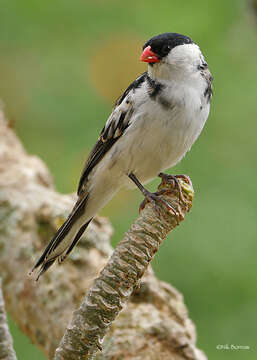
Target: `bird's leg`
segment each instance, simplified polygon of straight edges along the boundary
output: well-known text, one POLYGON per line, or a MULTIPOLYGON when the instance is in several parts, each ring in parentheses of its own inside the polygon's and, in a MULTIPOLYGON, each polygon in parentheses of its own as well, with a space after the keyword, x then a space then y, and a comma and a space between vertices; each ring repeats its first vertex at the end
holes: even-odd
POLYGON ((192 186, 192 183, 190 178, 186 175, 172 175, 161 173, 158 174, 158 175, 160 178, 165 180, 165 182, 170 182, 172 181, 177 188, 179 194, 179 198, 183 203, 187 203, 186 202, 183 195, 180 183, 179 184, 178 178, 182 178, 184 180, 191 186, 192 186))
POLYGON ((139 181, 136 176, 132 173, 128 175, 131 180, 132 180, 142 193, 145 197, 144 201, 140 204, 139 211, 143 210, 147 202, 151 202, 159 213, 160 213, 158 206, 157 208, 157 203, 160 202, 167 208, 169 212, 171 212, 175 215, 177 216, 178 214, 175 208, 166 201, 164 199, 160 198, 160 195, 162 195, 162 191, 156 192, 157 193, 152 193, 145 188, 139 181))

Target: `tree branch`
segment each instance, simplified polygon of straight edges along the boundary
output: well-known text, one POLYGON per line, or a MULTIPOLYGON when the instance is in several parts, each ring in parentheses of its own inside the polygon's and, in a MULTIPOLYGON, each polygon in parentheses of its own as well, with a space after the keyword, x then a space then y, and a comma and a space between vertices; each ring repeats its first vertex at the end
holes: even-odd
MULTIPOLYGON (((36 283, 27 275, 43 248, 69 213, 74 203, 74 195, 61 195, 55 191, 52 179, 46 167, 39 158, 27 154, 20 142, 0 113, 0 266, 7 309, 21 329, 44 353, 49 359, 53 358, 56 349, 72 316, 72 311, 78 307, 80 302, 107 261, 112 252, 109 241, 113 230, 106 219, 96 218, 63 266, 56 265, 36 283)), ((147 359, 202 360, 207 358, 196 347, 196 332, 185 307, 182 295, 168 284, 157 280, 150 267, 140 282, 140 286, 132 295, 127 305, 114 322, 104 340, 102 353, 97 355, 98 359, 147 359)), ((146 206, 145 212, 152 211, 150 206, 146 206)), ((135 257, 139 250, 134 247, 135 257)), ((146 221, 146 230, 151 231, 146 221)), ((154 221, 159 221, 154 214, 154 221)), ((133 277, 129 271, 129 277, 133 277)), ((127 289, 128 295, 131 290, 127 289)))
POLYGON ((162 198, 176 210, 177 214, 169 212, 167 206, 163 205, 159 208, 154 207, 153 203, 148 204, 117 247, 109 261, 93 284, 78 310, 74 312, 72 321, 66 330, 65 334, 55 354, 55 360, 81 360, 86 358, 91 359, 98 349, 102 349, 103 340, 112 323, 127 302, 131 295, 138 285, 149 264, 153 258, 159 247, 170 231, 174 229, 184 218, 186 211, 189 211, 192 205, 193 193, 190 181, 186 182, 182 179, 178 179, 180 185, 183 192, 183 202, 180 198, 178 188, 173 180, 168 182, 168 178, 163 178, 158 190, 163 193, 162 198))
POLYGON ((9 331, 6 314, 5 311, 5 306, 3 297, 2 292, 2 281, 0 277, 0 360, 17 360, 17 358, 15 352, 13 348, 13 343, 11 335, 9 331))

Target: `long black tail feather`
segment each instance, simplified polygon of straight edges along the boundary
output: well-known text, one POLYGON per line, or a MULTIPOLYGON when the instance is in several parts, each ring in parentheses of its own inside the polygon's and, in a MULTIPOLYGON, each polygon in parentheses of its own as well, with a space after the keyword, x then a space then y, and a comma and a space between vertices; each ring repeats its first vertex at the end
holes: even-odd
POLYGON ((42 265, 40 270, 36 278, 36 281, 38 281, 41 275, 48 270, 49 267, 55 262, 56 258, 52 259, 42 265))
POLYGON ((65 253, 65 257, 67 257, 75 246, 80 239, 86 229, 91 221, 92 221, 93 218, 92 218, 80 228, 73 241, 70 246, 65 253))
MULTIPOLYGON (((60 259, 59 263, 63 262, 70 253, 81 237, 91 221, 93 220, 91 218, 89 221, 80 228, 73 241, 68 249, 66 250, 64 255, 59 257, 58 260, 60 259)), ((42 263, 42 265, 38 274, 36 278, 36 281, 38 281, 41 275, 44 274, 55 261, 58 256, 54 257, 56 258, 49 259, 48 261, 42 263)))
MULTIPOLYGON (((84 214, 85 210, 85 206, 88 199, 88 195, 83 198, 84 199, 79 199, 75 205, 71 213, 66 220, 58 230, 45 249, 43 253, 34 266, 31 271, 30 274, 37 268, 41 266, 40 272, 37 277, 37 279, 53 264, 56 259, 60 254, 55 257, 50 259, 47 262, 47 257, 54 251, 63 240, 77 220, 84 214)), ((68 249, 68 254, 79 240, 85 230, 92 219, 85 224, 80 228, 73 241, 68 249)))

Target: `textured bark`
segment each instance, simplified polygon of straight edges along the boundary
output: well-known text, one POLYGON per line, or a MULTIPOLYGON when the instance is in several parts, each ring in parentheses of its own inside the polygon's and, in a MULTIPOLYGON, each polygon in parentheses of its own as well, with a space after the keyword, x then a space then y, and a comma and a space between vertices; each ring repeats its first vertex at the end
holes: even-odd
POLYGON ((0 360, 16 360, 17 358, 15 352, 13 348, 13 343, 12 338, 9 331, 6 314, 5 311, 5 306, 3 297, 2 292, 2 282, 0 277, 0 360))
MULTIPOLYGON (((72 317, 72 313, 77 307, 92 284, 93 280, 104 266, 112 252, 109 242, 112 230, 107 220, 98 217, 93 221, 86 233, 67 261, 61 266, 53 266, 37 283, 27 275, 45 245, 68 214, 74 202, 74 196, 58 194, 54 188, 52 179, 45 165, 37 157, 28 155, 24 150, 20 142, 0 114, 0 266, 6 305, 7 309, 21 329, 44 353, 51 360, 66 328, 72 317)), ((127 304, 119 315, 104 340, 102 353, 96 356, 100 359, 147 359, 202 360, 207 358, 196 346, 196 333, 193 324, 189 318, 181 294, 171 286, 156 279, 150 267, 127 304)), ((152 211, 151 206, 147 206, 142 215, 152 211)), ((153 220, 161 226, 155 214, 153 220)), ((138 250, 134 250, 136 259, 138 250)))
POLYGON ((126 304, 132 294, 138 286, 140 280, 144 274, 158 249, 161 243, 166 237, 170 231, 174 229, 184 218, 186 211, 190 210, 192 204, 193 194, 193 188, 184 180, 178 179, 180 185, 183 192, 183 203, 180 198, 178 189, 172 179, 164 178, 158 189, 162 194, 162 198, 176 210, 176 214, 168 211, 166 206, 154 207, 150 202, 145 208, 117 247, 112 256, 88 292, 80 307, 73 315, 73 319, 67 329, 59 347, 56 352, 55 360, 62 360, 91 359, 98 349, 102 349, 103 340, 112 323, 126 304))

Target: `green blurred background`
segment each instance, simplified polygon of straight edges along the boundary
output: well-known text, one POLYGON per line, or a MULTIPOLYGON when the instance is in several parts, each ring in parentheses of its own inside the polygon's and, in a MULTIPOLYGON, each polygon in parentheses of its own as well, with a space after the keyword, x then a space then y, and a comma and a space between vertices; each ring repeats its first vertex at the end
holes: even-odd
MULTIPOLYGON (((111 110, 113 102, 126 87, 146 66, 138 61, 142 44, 151 36, 168 31, 180 32, 189 35, 201 46, 214 76, 214 94, 210 117, 202 134, 190 153, 172 172, 189 174, 193 181, 196 194, 193 208, 183 224, 164 242, 153 263, 154 270, 159 278, 175 285, 184 295, 191 317, 197 326, 199 347, 203 349, 211 359, 257 359, 257 297, 256 274, 257 229, 256 224, 256 185, 257 169, 256 165, 257 65, 257 51, 256 20, 249 1, 238 0, 192 1, 169 0, 163 1, 150 0, 146 1, 61 0, 2 0, 0 12, 0 95, 5 105, 5 112, 30 153, 39 155, 48 165, 55 179, 57 189, 62 192, 71 192, 75 191, 82 166, 111 110), (250 350, 233 351, 216 349, 217 344, 229 344, 250 346, 250 350)), ((137 214, 139 202, 143 199, 138 191, 120 193, 101 213, 109 217, 115 229, 113 244, 117 243, 137 214)), ((19 359, 45 359, 42 355, 16 327, 10 320, 14 343, 19 359)), ((148 187, 154 190, 158 184, 157 180, 148 187)))

